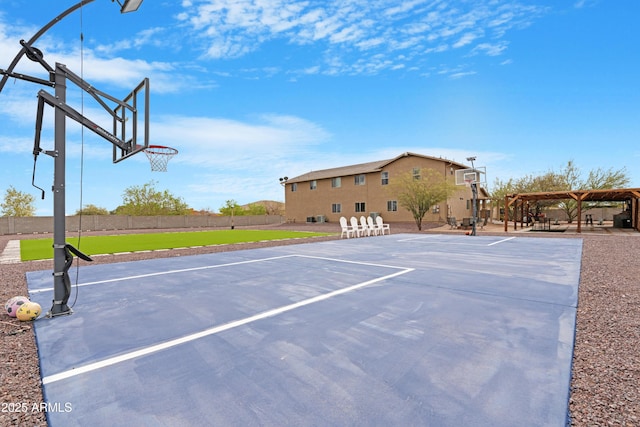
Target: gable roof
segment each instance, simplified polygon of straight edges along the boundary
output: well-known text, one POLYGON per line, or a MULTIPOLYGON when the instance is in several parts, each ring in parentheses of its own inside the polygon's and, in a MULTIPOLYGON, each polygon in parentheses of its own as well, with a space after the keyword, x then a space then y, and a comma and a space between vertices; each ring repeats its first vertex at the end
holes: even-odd
POLYGON ((324 179, 370 173, 382 171, 384 167, 403 157, 407 157, 411 156, 434 160, 442 161, 461 168, 468 168, 468 166, 440 157, 439 158, 408 152, 406 152, 394 158, 351 165, 315 171, 311 171, 293 178, 288 179, 286 183, 291 183, 304 182, 314 180, 324 179))

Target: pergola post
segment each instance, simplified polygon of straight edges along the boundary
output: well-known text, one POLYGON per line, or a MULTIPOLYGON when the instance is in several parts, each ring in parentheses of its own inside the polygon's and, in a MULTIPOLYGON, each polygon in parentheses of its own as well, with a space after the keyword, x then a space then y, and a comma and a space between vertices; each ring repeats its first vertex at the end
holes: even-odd
POLYGON ((582 201, 580 197, 578 197, 577 200, 577 222, 578 220, 577 227, 577 233, 581 233, 581 229, 582 205, 582 201))
POLYGON ((508 230, 508 220, 509 214, 508 216, 509 208, 509 196, 505 194, 504 213, 503 219, 504 223, 504 232, 506 233, 508 230))

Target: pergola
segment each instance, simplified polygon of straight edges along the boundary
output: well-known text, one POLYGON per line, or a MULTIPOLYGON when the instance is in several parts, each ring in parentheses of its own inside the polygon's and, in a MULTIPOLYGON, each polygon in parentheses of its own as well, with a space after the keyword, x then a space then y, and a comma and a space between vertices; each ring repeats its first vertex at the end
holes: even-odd
MULTIPOLYGON (((640 232, 640 188, 630 188, 628 189, 609 189, 587 190, 578 190, 546 192, 511 194, 505 196, 505 216, 511 206, 515 206, 514 229, 517 229, 517 215, 519 207, 521 213, 520 218, 523 218, 525 212, 528 212, 528 206, 530 202, 545 200, 560 200, 573 199, 577 201, 577 232, 581 233, 582 202, 630 202, 631 206, 631 211, 632 227, 640 232)), ((508 216, 506 216, 504 223, 504 231, 507 232, 508 226, 508 216)))

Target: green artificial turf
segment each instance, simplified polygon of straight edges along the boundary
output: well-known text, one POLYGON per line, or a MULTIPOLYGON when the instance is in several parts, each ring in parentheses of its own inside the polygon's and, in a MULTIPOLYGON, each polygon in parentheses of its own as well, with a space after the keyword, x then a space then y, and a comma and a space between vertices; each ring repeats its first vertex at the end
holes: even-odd
MULTIPOLYGON (((66 241, 87 255, 107 254, 188 247, 228 244, 297 238, 304 238, 329 235, 332 233, 322 233, 276 230, 246 230, 237 229, 231 230, 139 234, 130 234, 99 236, 85 236, 81 237, 79 246, 77 237, 69 238, 66 241)), ((31 239, 21 240, 20 251, 22 261, 36 260, 53 258, 52 238, 46 239, 31 239)))

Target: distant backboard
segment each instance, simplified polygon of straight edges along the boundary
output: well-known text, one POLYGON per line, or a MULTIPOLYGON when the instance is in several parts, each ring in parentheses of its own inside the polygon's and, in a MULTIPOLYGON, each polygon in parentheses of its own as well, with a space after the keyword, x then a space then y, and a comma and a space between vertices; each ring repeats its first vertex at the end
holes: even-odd
POLYGON ((113 145, 113 162, 116 163, 144 150, 149 146, 149 79, 145 78, 139 85, 122 100, 126 106, 118 105, 114 110, 116 114, 113 121, 113 134, 120 139, 126 141, 128 147, 125 149, 113 145))
POLYGON ((486 167, 475 167, 477 168, 461 169, 455 170, 455 181, 456 185, 468 185, 472 183, 478 184, 482 187, 486 187, 486 167))

